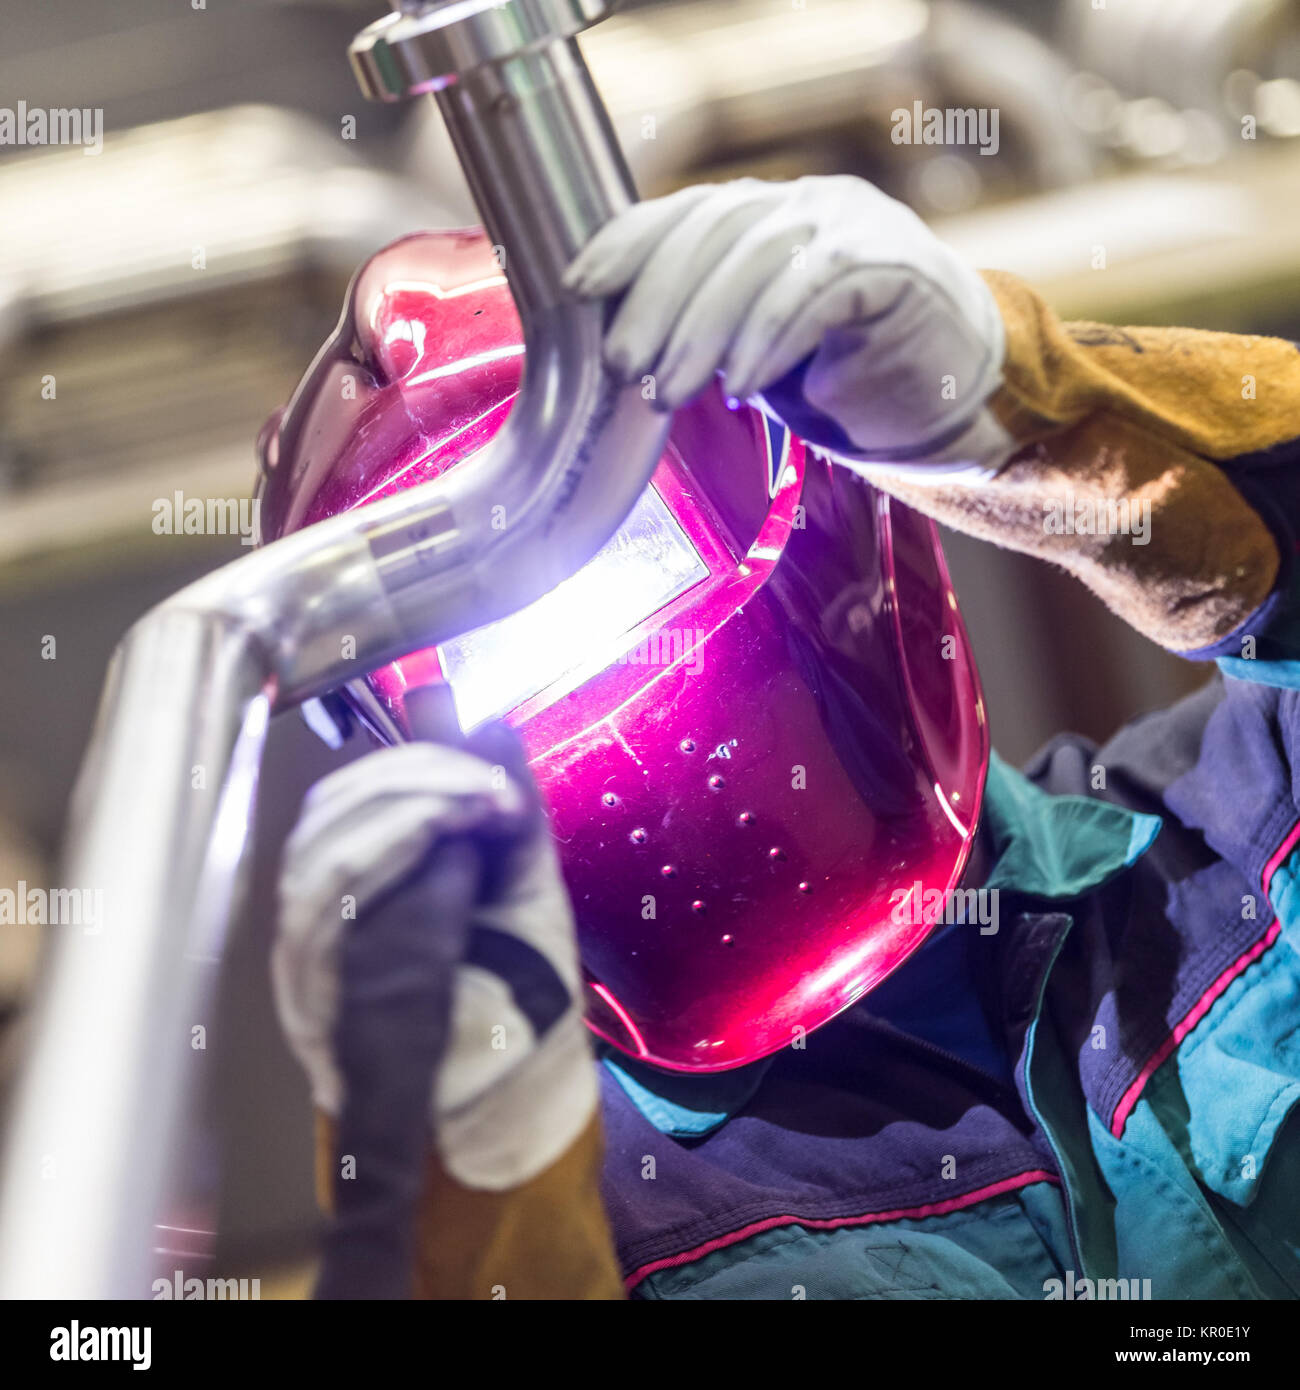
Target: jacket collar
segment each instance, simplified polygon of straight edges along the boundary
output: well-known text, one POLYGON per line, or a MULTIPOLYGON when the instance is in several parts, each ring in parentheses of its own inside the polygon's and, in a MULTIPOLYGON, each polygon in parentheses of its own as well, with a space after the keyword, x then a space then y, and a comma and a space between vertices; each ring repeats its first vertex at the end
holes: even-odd
MULTIPOLYGON (((1108 802, 1075 796, 1057 796, 1043 791, 993 753, 983 800, 982 829, 988 836, 994 862, 984 887, 1025 897, 1056 902, 1077 899, 1097 889, 1134 864, 1152 844, 1162 824, 1160 817, 1133 812, 1108 802)), ((700 1076, 661 1071, 602 1046, 601 1059, 646 1120, 661 1133, 678 1138, 696 1138, 712 1132, 745 1106, 760 1086, 771 1062, 769 1058, 731 1071, 700 1076)))

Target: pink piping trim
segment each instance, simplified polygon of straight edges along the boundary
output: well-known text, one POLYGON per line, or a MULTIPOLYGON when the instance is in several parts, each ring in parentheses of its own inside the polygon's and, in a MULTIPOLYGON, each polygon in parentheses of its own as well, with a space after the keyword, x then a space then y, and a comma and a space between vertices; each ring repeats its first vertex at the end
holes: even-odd
POLYGON ((629 1290, 651 1274, 662 1269, 683 1265, 767 1230, 794 1223, 812 1229, 825 1230, 941 1215, 1040 1181, 1059 1183, 1059 1177, 1044 1170, 1032 1170, 960 1196, 916 1207, 836 1219, 807 1219, 792 1215, 776 1216, 752 1223, 734 1232, 712 1239, 682 1253, 650 1262, 637 1269, 624 1280, 629 1290))
POLYGON ((1300 840, 1300 822, 1298 822, 1287 835, 1278 849, 1265 865, 1261 878, 1261 888, 1267 898, 1272 879, 1278 869, 1290 854, 1300 840))
MULTIPOLYGON (((1113 1114, 1109 1130, 1115 1137, 1119 1137, 1147 1081, 1204 1016, 1212 1005, 1231 983, 1270 946, 1278 939, 1282 925, 1275 919, 1264 936, 1252 946, 1214 981, 1148 1062, 1122 1097, 1113 1114)), ((1296 823, 1265 865, 1261 875, 1261 889, 1267 900, 1274 875, 1300 842, 1300 822, 1296 823)))
POLYGON ((1266 934, 1252 946, 1217 978, 1178 1024, 1170 1035, 1147 1063, 1121 1099, 1113 1115, 1110 1128, 1115 1138, 1120 1136, 1128 1118, 1149 1078, 1200 1021, 1228 986, 1280 936, 1281 924, 1275 919, 1266 934))

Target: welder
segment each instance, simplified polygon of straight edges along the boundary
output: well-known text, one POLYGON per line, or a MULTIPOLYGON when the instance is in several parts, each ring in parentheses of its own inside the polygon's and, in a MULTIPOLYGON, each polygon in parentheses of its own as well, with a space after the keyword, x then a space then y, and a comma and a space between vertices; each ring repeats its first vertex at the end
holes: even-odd
MULTIPOLYGON (((485 1298, 1056 1298, 1145 1280, 1155 1298, 1279 1298, 1300 1296, 1300 904, 1299 635, 1294 577, 1300 352, 1285 340, 1064 321, 1012 274, 975 272, 901 205, 855 177, 697 186, 631 207, 594 236, 567 273, 572 293, 611 302, 605 360, 676 416, 672 446, 636 514, 584 572, 524 615, 393 666, 349 697, 353 714, 389 744, 328 775, 310 794, 285 852, 274 979, 281 1016, 320 1115, 320 1186, 374 1257, 339 1261, 326 1293, 485 1298), (978 679, 933 527, 925 517, 1064 567, 1151 641, 1218 669, 1198 693, 1096 745, 1063 735, 1019 772, 991 753, 978 679), (409 1107, 397 1148, 346 1113, 366 1095, 409 1107), (427 713, 420 687, 453 691, 463 742, 427 713), (658 666, 623 659, 647 634, 687 632, 658 666)), ((463 235, 415 237, 382 253, 348 331, 364 378, 357 419, 410 433, 380 461, 309 426, 340 406, 302 392, 265 441, 271 535, 461 465, 505 417, 518 380, 521 344, 485 242, 463 235)))

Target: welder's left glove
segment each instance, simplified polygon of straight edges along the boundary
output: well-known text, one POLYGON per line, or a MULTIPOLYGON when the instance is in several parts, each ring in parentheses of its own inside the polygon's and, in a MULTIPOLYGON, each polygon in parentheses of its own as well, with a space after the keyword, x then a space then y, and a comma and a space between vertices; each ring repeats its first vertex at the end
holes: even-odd
POLYGON ((1141 632, 1175 652, 1199 657, 1250 654, 1286 600, 1300 515, 1300 490, 1292 482, 1300 455, 1300 352, 1283 340, 1194 331, 1063 322, 1015 276, 970 269, 910 211, 860 179, 837 176, 695 187, 632 207, 599 231, 570 266, 567 283, 580 295, 623 296, 606 335, 606 358, 615 372, 653 377, 657 399, 675 409, 722 372, 729 394, 761 404, 803 438, 910 506, 960 531, 1060 564, 1141 632))
POLYGON ((758 395, 801 436, 849 458, 923 463, 928 471, 985 473, 1005 459, 1011 439, 984 407, 1001 382, 1003 330, 996 300, 978 274, 928 230, 917 214, 860 178, 824 175, 783 183, 744 179, 721 185, 701 185, 633 206, 596 233, 567 271, 567 287, 588 298, 625 294, 606 334, 605 355, 611 370, 627 378, 653 377, 655 399, 669 410, 686 403, 721 371, 728 393, 742 401, 758 395))

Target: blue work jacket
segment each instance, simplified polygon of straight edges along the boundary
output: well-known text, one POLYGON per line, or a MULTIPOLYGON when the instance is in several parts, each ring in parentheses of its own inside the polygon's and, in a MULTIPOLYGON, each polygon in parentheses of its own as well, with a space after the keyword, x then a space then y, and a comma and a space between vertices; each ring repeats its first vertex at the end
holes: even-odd
POLYGON ((644 1298, 1290 1298, 1300 1295, 1300 929, 1300 694, 1281 655, 1273 662, 1233 662, 1190 699, 1129 725, 1102 748, 1070 735, 1053 741, 1023 773, 993 758, 981 827, 994 862, 985 888, 998 891, 997 931, 975 922, 946 927, 879 989, 796 1047, 744 1070, 707 1077, 668 1076, 611 1053, 601 1063, 607 1151, 603 1190, 628 1288, 644 1298))

